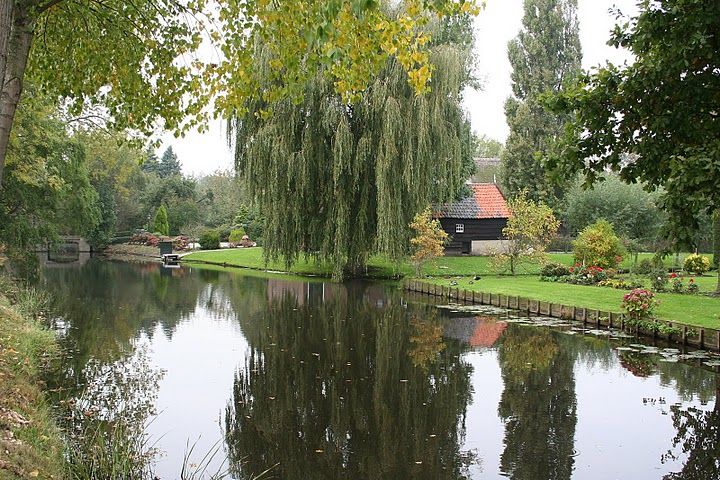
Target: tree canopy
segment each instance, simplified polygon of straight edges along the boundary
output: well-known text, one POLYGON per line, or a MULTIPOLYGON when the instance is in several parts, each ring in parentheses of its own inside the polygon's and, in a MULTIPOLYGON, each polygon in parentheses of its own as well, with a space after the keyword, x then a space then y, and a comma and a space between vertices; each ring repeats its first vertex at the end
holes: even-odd
POLYGON ((81 0, 0 0, 0 79, 4 79, 0 101, 0 187, 9 136, 26 77, 31 78, 41 91, 68 100, 71 112, 86 117, 89 108, 100 106, 103 117, 117 128, 132 128, 149 135, 158 125, 179 134, 195 126, 202 127, 212 111, 221 116, 244 113, 246 99, 259 96, 268 101, 300 97, 309 81, 322 71, 334 89, 346 102, 356 101, 373 77, 385 67, 392 56, 407 74, 405 79, 418 94, 426 91, 433 74, 427 50, 429 39, 422 28, 432 17, 478 11, 474 0, 407 0, 400 15, 393 15, 380 0, 279 0, 118 0, 113 2, 81 0), (252 56, 252 45, 256 38, 263 39, 271 67, 269 83, 266 71, 258 70, 252 56), (203 44, 208 55, 201 54, 203 44))
MULTIPOLYGON (((301 103, 284 100, 269 104, 261 101, 250 102, 247 107, 256 114, 238 117, 231 122, 230 128, 236 151, 236 168, 248 185, 248 191, 266 218, 264 243, 265 253, 271 258, 282 256, 290 264, 302 253, 333 262, 335 277, 361 269, 371 253, 377 251, 397 260, 407 253, 410 233, 408 226, 415 215, 434 201, 447 202, 455 196, 472 169, 472 146, 469 122, 460 104, 463 88, 471 82, 469 64, 471 56, 464 40, 472 31, 460 30, 454 35, 446 35, 444 43, 433 43, 429 59, 435 69, 430 92, 419 96, 407 82, 401 61, 394 59, 375 77, 360 101, 348 106, 336 93, 332 84, 322 75, 317 75, 304 90, 301 103), (268 107, 277 113, 266 119, 260 113, 268 107)), ((267 72, 267 83, 273 82, 271 55, 260 41, 254 51, 258 69, 267 72)), ((444 31, 455 23, 435 26, 444 31)))
POLYGON ((696 227, 697 211, 711 211, 720 207, 720 65, 720 3, 714 0, 661 0, 642 2, 640 15, 615 27, 609 45, 628 48, 635 57, 635 63, 620 67, 610 64, 591 73, 585 73, 577 82, 549 101, 556 112, 575 115, 575 120, 567 129, 561 153, 552 164, 563 176, 583 171, 588 186, 608 169, 616 171, 623 180, 632 183, 641 181, 649 188, 664 187, 660 202, 670 213, 673 237, 690 244, 691 227, 696 227))
POLYGON ((598 183, 591 189, 583 189, 579 180, 568 192, 565 201, 565 206, 562 217, 565 225, 569 230, 571 234, 576 234, 589 225, 601 219, 605 219, 611 223, 618 234, 630 239, 649 241, 654 241, 658 235, 661 226, 666 219, 656 204, 659 194, 646 192, 639 184, 630 185, 619 179, 616 175, 608 174, 603 177, 604 181, 598 183))
POLYGON ((562 131, 564 123, 569 119, 569 114, 555 114, 544 109, 540 102, 540 95, 549 91, 558 91, 565 82, 579 74, 582 60, 577 13, 577 0, 525 0, 521 32, 508 45, 508 54, 512 69, 512 96, 506 100, 505 111, 510 131, 503 154, 502 177, 505 188, 511 197, 524 189, 531 199, 542 200, 554 206, 563 195, 562 182, 552 181, 546 173, 543 159, 550 151, 562 131))

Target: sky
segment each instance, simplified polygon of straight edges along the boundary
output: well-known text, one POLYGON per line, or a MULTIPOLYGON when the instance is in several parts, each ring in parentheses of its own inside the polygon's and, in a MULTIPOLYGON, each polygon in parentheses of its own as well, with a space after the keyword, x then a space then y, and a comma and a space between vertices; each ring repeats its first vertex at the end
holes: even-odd
MULTIPOLYGON (((511 93, 510 75, 511 69, 507 55, 507 43, 520 31, 522 14, 522 0, 486 0, 486 7, 475 20, 476 38, 476 51, 478 59, 477 73, 484 86, 478 91, 466 90, 464 105, 469 114, 473 129, 479 135, 484 135, 504 142, 508 134, 503 107, 505 100, 511 93)), ((580 34, 583 51, 583 68, 589 69, 610 61, 617 64, 632 60, 626 51, 614 49, 606 44, 611 30, 616 22, 609 9, 618 7, 625 16, 637 13, 636 0, 579 0, 578 16, 580 23, 580 34)), ((199 176, 218 170, 233 168, 232 155, 227 145, 224 121, 216 120, 210 124, 209 131, 203 134, 191 132, 183 138, 177 139, 171 136, 165 136, 159 154, 171 144, 182 165, 184 173, 199 176)))

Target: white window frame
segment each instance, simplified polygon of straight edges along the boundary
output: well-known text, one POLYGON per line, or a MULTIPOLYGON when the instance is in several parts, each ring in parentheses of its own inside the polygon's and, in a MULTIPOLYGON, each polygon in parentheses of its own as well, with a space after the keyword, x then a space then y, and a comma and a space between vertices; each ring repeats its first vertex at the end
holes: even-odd
POLYGON ((464 233, 465 231, 465 227, 464 223, 456 223, 455 228, 455 233, 464 233))

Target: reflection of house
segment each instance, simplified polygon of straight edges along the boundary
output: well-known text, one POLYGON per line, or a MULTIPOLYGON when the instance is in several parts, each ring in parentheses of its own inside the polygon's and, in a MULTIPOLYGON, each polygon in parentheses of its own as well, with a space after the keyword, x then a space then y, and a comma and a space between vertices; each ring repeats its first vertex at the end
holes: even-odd
POLYGON ((318 305, 332 300, 343 301, 347 301, 347 292, 345 286, 341 284, 333 283, 308 282, 276 279, 269 279, 267 285, 267 292, 269 301, 277 301, 289 296, 296 299, 299 306, 308 305, 318 305))
POLYGON ((481 316, 476 317, 454 318, 447 321, 444 328, 443 336, 456 339, 477 348, 488 348, 493 346, 499 339, 507 327, 507 323, 495 319, 491 317, 481 316))
POLYGON ((435 215, 439 220, 443 228, 451 236, 451 241, 446 248, 446 253, 481 254, 487 254, 495 250, 500 250, 504 240, 502 230, 507 224, 509 213, 506 201, 496 184, 491 183, 481 184, 476 183, 467 185, 470 190, 470 194, 458 201, 437 208, 435 215))

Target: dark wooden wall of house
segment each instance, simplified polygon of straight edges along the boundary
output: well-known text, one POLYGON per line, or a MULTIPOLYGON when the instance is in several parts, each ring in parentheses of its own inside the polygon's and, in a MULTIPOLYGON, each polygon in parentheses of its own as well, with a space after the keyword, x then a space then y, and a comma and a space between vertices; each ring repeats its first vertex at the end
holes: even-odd
POLYGON ((450 235, 451 239, 450 243, 446 246, 446 250, 461 250, 463 242, 469 242, 481 240, 498 240, 503 238, 502 230, 507 224, 507 218, 479 219, 463 219, 441 218, 440 221, 442 228, 450 235), (455 233, 455 228, 457 223, 464 223, 464 233, 455 233))

